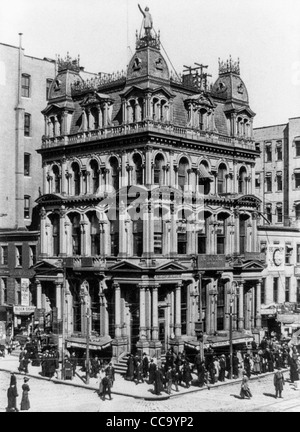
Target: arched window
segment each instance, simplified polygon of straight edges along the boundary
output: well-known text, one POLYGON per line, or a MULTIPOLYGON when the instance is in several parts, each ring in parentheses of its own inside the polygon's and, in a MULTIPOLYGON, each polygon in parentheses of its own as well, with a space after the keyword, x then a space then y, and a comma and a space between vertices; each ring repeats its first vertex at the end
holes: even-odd
POLYGON ((162 185, 163 183, 163 170, 164 158, 161 154, 157 154, 159 155, 156 155, 154 163, 154 184, 157 184, 162 185))
POLYGON ((154 215, 154 254, 162 254, 163 252, 163 230, 162 207, 160 206, 157 208, 155 208, 154 215))
POLYGON ((200 130, 206 130, 207 126, 207 111, 205 109, 201 108, 199 111, 199 126, 200 130))
POLYGON ((246 182, 247 172, 245 167, 241 167, 239 171, 238 189, 238 192, 242 194, 246 194, 247 193, 246 182))
POLYGON ((99 221, 96 215, 96 214, 93 213, 88 215, 88 216, 90 223, 90 228, 91 248, 91 254, 92 256, 96 255, 100 255, 100 234, 99 221))
POLYGON ((113 187, 114 191, 118 191, 119 189, 119 172, 118 161, 116 157, 112 157, 109 161, 111 169, 111 186, 113 187))
POLYGON ((58 214, 53 214, 50 218, 52 225, 52 250, 53 256, 58 256, 60 251, 59 249, 60 237, 60 218, 58 214))
POLYGON ((73 173, 74 194, 75 195, 80 195, 80 170, 79 166, 77 162, 73 162, 71 166, 73 173))
POLYGON ((137 185, 142 185, 143 183, 143 176, 142 159, 141 155, 137 153, 136 152, 133 156, 134 169, 135 183, 137 185))
POLYGON ((57 165, 54 165, 52 171, 53 171, 54 183, 54 192, 56 193, 60 193, 60 176, 59 169, 57 165))
POLYGON ((80 215, 78 214, 74 214, 70 216, 70 220, 72 225, 72 251, 73 255, 81 255, 81 238, 80 219, 80 215))
POLYGON ((187 171, 189 167, 189 163, 187 159, 188 158, 183 157, 182 159, 181 157, 178 167, 178 186, 183 190, 184 190, 184 186, 187 185, 188 179, 188 173, 187 171))
POLYGON ((116 214, 116 219, 110 221, 110 226, 111 246, 111 255, 114 256, 118 256, 119 250, 119 216, 120 215, 116 214))
POLYGON ((226 177, 227 169, 225 164, 220 164, 218 170, 217 180, 218 190, 218 194, 225 193, 227 192, 226 177))
POLYGON ((92 160, 90 163, 91 171, 91 192, 94 194, 96 194, 99 187, 99 168, 98 163, 96 160, 92 160))
POLYGON ((208 164, 206 161, 202 161, 199 166, 199 174, 198 178, 199 192, 202 194, 206 195, 210 193, 211 183, 213 179, 211 175, 209 174, 208 169, 209 169, 208 164))
POLYGON ((225 254, 226 252, 226 238, 227 238, 226 234, 227 222, 228 214, 224 213, 219 213, 217 219, 218 223, 217 228, 216 234, 217 232, 217 254, 225 254))
POLYGON ((135 102, 134 98, 129 101, 128 110, 128 122, 131 123, 135 122, 136 120, 135 102))
POLYGON ((161 103, 161 113, 160 120, 161 122, 165 122, 169 120, 169 109, 168 102, 166 100, 162 100, 161 103))
POLYGON ((143 252, 143 222, 142 218, 132 222, 133 223, 132 227, 133 237, 133 255, 136 256, 142 256, 143 252))
POLYGON ((153 121, 159 121, 161 116, 160 113, 160 103, 159 99, 155 98, 153 98, 152 103, 152 115, 153 121))
MULTIPOLYGON (((209 217, 211 216, 210 213, 204 212, 204 220, 200 221, 199 218, 197 222, 199 223, 200 227, 198 231, 198 237, 197 235, 198 245, 198 254, 204 254, 208 253, 208 249, 207 245, 208 241, 208 226, 209 217)), ((202 216, 203 218, 203 212, 199 213, 198 218, 202 216)))

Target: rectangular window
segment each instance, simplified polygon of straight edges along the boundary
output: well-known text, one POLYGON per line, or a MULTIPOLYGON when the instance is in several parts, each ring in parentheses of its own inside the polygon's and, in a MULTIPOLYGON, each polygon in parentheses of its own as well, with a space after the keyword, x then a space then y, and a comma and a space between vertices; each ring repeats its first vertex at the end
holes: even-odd
POLYGON ((272 190, 272 178, 271 176, 267 176, 266 179, 266 192, 271 192, 272 190))
POLYGON ((30 219, 30 196, 24 196, 24 219, 30 219))
POLYGON ((161 254, 163 253, 162 246, 162 241, 163 233, 162 235, 163 230, 162 219, 162 210, 160 206, 159 211, 159 213, 157 218, 155 218, 154 223, 154 253, 157 254, 161 254))
POLYGON ((293 248, 292 247, 290 243, 286 243, 285 248, 285 264, 290 264, 291 257, 293 248))
POLYGON ((298 306, 300 303, 300 279, 297 279, 297 286, 296 299, 298 306))
POLYGON ((21 81, 21 96, 24 97, 29 98, 30 96, 30 75, 24 74, 22 74, 21 81))
POLYGON ((138 219, 140 220, 134 221, 133 222, 133 255, 138 256, 142 256, 143 252, 143 220, 138 219))
POLYGON ((1 265, 8 265, 8 247, 7 245, 3 245, 2 247, 1 245, 1 265))
POLYGON ((294 173, 295 179, 295 188, 300 188, 300 173, 294 173))
POLYGON ((282 175, 277 175, 277 191, 282 191, 282 175))
POLYGON ((49 98, 49 94, 51 85, 53 81, 52 79, 47 79, 46 82, 46 100, 50 99, 49 98))
POLYGON ((30 156, 32 156, 28 153, 25 153, 24 156, 24 176, 30 176, 30 156))
POLYGON ((225 296, 225 287, 223 282, 219 282, 218 284, 217 291, 217 330, 223 330, 224 328, 224 316, 225 296))
POLYGON ((266 217, 271 224, 272 222, 272 208, 270 207, 266 207, 266 217))
POLYGON ((15 252, 16 254, 16 267, 21 266, 22 266, 22 246, 16 246, 15 252))
POLYGON ((217 234, 217 254, 225 254, 225 219, 218 219, 217 234))
POLYGON ((187 252, 187 233, 178 233, 177 236, 177 240, 178 254, 186 254, 187 252))
POLYGON ((256 174, 255 179, 255 187, 258 188, 260 187, 260 174, 256 174))
POLYGON ((289 302, 290 294, 290 277, 286 277, 285 280, 285 302, 289 302))
POLYGON ((21 305, 21 279, 17 278, 19 279, 15 279, 15 283, 16 297, 16 301, 17 305, 21 305))
POLYGON ((300 141, 297 141, 296 140, 295 145, 296 156, 300 156, 300 141))
POLYGON ((2 278, 1 281, 1 303, 2 305, 7 303, 7 280, 6 278, 2 278))
POLYGON ((273 280, 273 298, 275 303, 278 303, 278 277, 274 277, 273 280))
POLYGON ((272 160, 272 152, 271 145, 267 145, 265 148, 265 161, 267 162, 271 162, 272 160))
POLYGON ((297 244, 296 247, 296 260, 297 264, 300 264, 300 244, 297 244))
POLYGON ((255 149, 256 151, 260 151, 260 143, 255 143, 255 149))
POLYGON ((31 115, 29 113, 25 113, 24 116, 24 136, 25 136, 29 137, 31 133, 31 115))
POLYGON ((240 234, 240 254, 245 254, 246 248, 247 237, 246 234, 246 219, 245 219, 241 217, 239 222, 240 234))
POLYGON ((282 207, 277 207, 277 221, 278 223, 282 223, 283 218, 282 207))
POLYGON ((111 223, 110 227, 111 233, 111 255, 114 256, 118 256, 119 250, 119 221, 117 220, 112 220, 111 223))

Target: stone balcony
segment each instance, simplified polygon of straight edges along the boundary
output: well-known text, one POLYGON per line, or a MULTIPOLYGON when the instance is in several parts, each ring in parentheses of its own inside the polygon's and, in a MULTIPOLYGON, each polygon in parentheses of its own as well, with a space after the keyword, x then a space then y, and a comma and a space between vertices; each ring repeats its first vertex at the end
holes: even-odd
POLYGON ((71 135, 50 137, 43 137, 42 145, 42 149, 82 143, 82 144, 107 139, 114 137, 121 137, 127 135, 139 134, 145 132, 153 132, 168 136, 171 135, 175 137, 188 139, 201 142, 224 145, 230 147, 247 149, 248 150, 255 150, 255 145, 253 140, 245 137, 237 137, 235 138, 226 136, 210 131, 205 131, 193 128, 177 126, 170 123, 158 122, 150 120, 146 120, 144 121, 116 126, 110 126, 105 128, 79 132, 71 135))

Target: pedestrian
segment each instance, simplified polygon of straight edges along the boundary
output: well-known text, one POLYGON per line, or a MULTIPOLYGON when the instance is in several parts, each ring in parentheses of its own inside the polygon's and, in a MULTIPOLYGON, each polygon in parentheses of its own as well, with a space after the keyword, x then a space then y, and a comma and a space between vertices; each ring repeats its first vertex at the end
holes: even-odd
POLYGON ((298 366, 296 360, 292 357, 289 356, 290 375, 290 379, 292 383, 299 380, 298 366))
POLYGON ((173 379, 172 378, 172 370, 171 366, 168 366, 168 368, 165 377, 166 375, 166 391, 170 396, 171 392, 173 379))
POLYGON ((105 375, 102 380, 102 400, 106 400, 105 399, 106 394, 108 394, 110 400, 112 399, 111 394, 111 390, 110 381, 107 375, 105 375))
POLYGON ((154 393, 157 395, 161 395, 161 391, 163 391, 164 387, 163 383, 164 379, 163 374, 161 368, 157 368, 155 372, 154 389, 154 393))
POLYGON ((182 371, 182 379, 185 384, 186 388, 189 388, 191 384, 192 378, 191 372, 189 364, 187 360, 184 360, 182 371))
POLYGON ((225 356, 226 355, 222 354, 219 361, 219 380, 220 382, 224 382, 225 381, 226 365, 225 356))
POLYGON ((24 377, 24 383, 22 386, 22 394, 21 405, 20 407, 21 411, 28 410, 30 409, 30 404, 28 394, 30 390, 28 383, 29 379, 28 377, 24 377))
POLYGON ((127 369, 125 379, 131 381, 135 380, 134 379, 134 360, 132 355, 130 353, 127 362, 127 369))
POLYGON ((175 391, 178 392, 179 392, 178 385, 178 371, 175 365, 174 364, 172 370, 171 368, 172 379, 172 383, 173 383, 175 387, 175 391))
POLYGON ((155 372, 157 368, 156 364, 154 362, 153 357, 150 361, 149 370, 149 377, 148 384, 153 384, 155 379, 155 372))
POLYGON ((261 373, 261 369, 260 358, 259 354, 256 351, 256 355, 255 353, 253 360, 254 364, 253 371, 255 374, 259 374, 261 373))
POLYGON ((112 389, 115 379, 115 370, 112 364, 112 362, 111 361, 105 371, 108 378, 110 382, 110 386, 112 389))
POLYGON ((11 373, 10 381, 10 385, 7 391, 7 395, 8 403, 6 410, 8 412, 17 412, 19 411, 17 407, 17 396, 18 398, 17 384, 16 375, 15 377, 14 373, 11 373))
POLYGON ((205 372, 206 374, 205 367, 205 362, 203 361, 202 360, 199 366, 198 373, 198 381, 199 387, 203 387, 205 383, 205 372))
POLYGON ((245 396, 249 398, 249 400, 252 396, 252 394, 249 387, 248 382, 248 378, 247 373, 248 372, 244 371, 241 386, 240 395, 243 400, 245 397, 245 396))
POLYGON ((142 384, 144 382, 143 375, 143 366, 142 362, 138 361, 137 362, 135 366, 135 369, 134 380, 136 384, 137 385, 141 380, 142 384))
POLYGON ((102 366, 99 372, 98 377, 98 382, 99 386, 98 393, 101 398, 103 397, 103 379, 106 375, 104 366, 102 366))
POLYGON ((233 379, 231 378, 237 379, 239 375, 239 366, 240 362, 238 358, 236 353, 234 353, 232 360, 232 370, 233 376, 229 378, 233 379))
POLYGON ((144 351, 142 361, 143 377, 144 378, 146 379, 148 375, 149 369, 149 360, 147 355, 144 351))
POLYGON ((285 383, 284 377, 280 367, 279 367, 277 371, 275 372, 274 377, 275 395, 276 399, 277 398, 279 394, 279 398, 282 398, 282 395, 283 387, 285 383))
POLYGON ((70 361, 72 365, 72 369, 73 377, 75 376, 77 365, 77 358, 74 350, 71 354, 70 359, 70 361))

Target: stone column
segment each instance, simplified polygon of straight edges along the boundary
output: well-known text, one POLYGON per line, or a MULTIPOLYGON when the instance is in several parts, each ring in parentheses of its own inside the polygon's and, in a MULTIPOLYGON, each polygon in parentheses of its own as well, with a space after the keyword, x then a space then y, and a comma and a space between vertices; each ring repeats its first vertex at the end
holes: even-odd
POLYGON ((256 328, 259 329, 261 328, 261 280, 259 280, 256 284, 256 328))
POLYGON ((67 254, 67 236, 65 230, 66 212, 65 206, 62 205, 60 208, 60 228, 59 226, 60 239, 59 237, 60 242, 59 246, 60 256, 66 256, 67 254))
POLYGON ((175 296, 175 337, 178 338, 176 339, 181 338, 181 291, 182 285, 181 283, 177 283, 176 287, 175 296))
POLYGON ((121 298, 121 293, 120 284, 118 283, 113 283, 114 292, 115 296, 115 338, 120 338, 121 336, 121 312, 120 308, 121 298))
POLYGON ((171 218, 170 225, 170 256, 172 257, 177 256, 177 226, 176 222, 175 205, 174 203, 170 203, 170 214, 171 218))
POLYGON ((55 282, 56 290, 56 299, 57 315, 57 319, 60 320, 62 319, 62 284, 59 282, 55 282))
POLYGON ((236 209, 234 212, 235 222, 235 232, 234 247, 234 251, 235 253, 239 253, 240 251, 240 229, 239 220, 240 214, 239 210, 236 209))
POLYGON ((255 291, 254 286, 252 289, 251 287, 251 292, 250 296, 251 302, 251 313, 250 317, 251 321, 251 329, 254 329, 255 325, 255 317, 256 313, 255 308, 255 291))
POLYGON ((146 332, 147 340, 151 340, 151 313, 152 309, 151 305, 152 301, 151 296, 151 291, 149 286, 147 286, 145 295, 146 297, 146 332))
POLYGON ((158 340, 158 329, 159 331, 158 322, 158 286, 153 286, 152 289, 152 340, 154 341, 158 340))
POLYGON ((244 328, 244 284, 245 283, 241 282, 239 284, 239 303, 238 307, 239 311, 238 323, 238 327, 239 331, 243 330, 244 328))
POLYGON ((146 338, 146 299, 145 286, 141 285, 139 286, 140 290, 140 320, 139 339, 141 340, 145 340, 146 338))
POLYGON ((42 307, 42 286, 40 281, 38 280, 36 280, 36 305, 37 309, 41 309, 42 307))
POLYGON ((46 212, 44 207, 42 207, 40 211, 40 233, 41 253, 41 257, 47 257, 48 255, 47 235, 46 226, 46 212))

